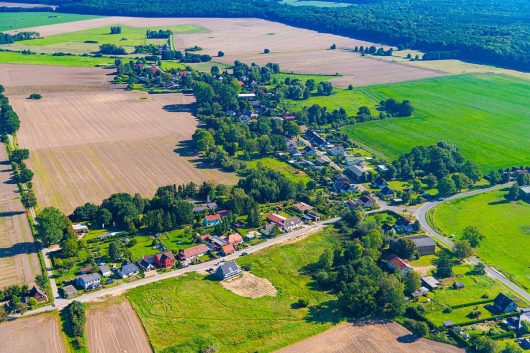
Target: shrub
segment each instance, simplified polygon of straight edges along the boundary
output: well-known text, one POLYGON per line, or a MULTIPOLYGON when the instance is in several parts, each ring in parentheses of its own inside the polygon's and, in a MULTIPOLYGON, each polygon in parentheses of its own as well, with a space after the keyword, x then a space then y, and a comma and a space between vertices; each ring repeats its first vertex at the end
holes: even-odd
POLYGON ((42 98, 42 95, 36 93, 32 93, 29 97, 29 99, 34 100, 38 100, 42 98))

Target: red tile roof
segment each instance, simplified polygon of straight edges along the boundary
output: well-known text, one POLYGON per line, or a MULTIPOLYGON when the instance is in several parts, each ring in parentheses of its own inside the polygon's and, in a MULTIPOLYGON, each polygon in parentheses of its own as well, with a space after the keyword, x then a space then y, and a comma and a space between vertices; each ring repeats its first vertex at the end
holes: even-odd
POLYGON ((229 244, 222 247, 222 252, 225 254, 230 254, 234 252, 235 252, 235 250, 232 244, 229 244))
POLYGON ((208 223, 210 221, 221 220, 221 215, 217 214, 213 215, 206 215, 205 218, 208 223))
POLYGON ((180 256, 183 258, 188 258, 194 256, 201 255, 209 251, 208 247, 204 244, 200 244, 195 246, 185 249, 181 251, 180 256))
POLYGON ((400 271, 405 270, 403 269, 408 268, 411 266, 409 266, 407 261, 400 258, 397 255, 393 254, 388 258, 388 260, 394 267, 395 268, 400 271))
POLYGON ((235 243, 237 244, 242 242, 243 240, 243 238, 237 233, 231 233, 233 234, 229 234, 227 238, 227 242, 230 244, 234 244, 235 243))
POLYGON ((208 239, 211 238, 211 234, 207 234, 209 233, 200 235, 199 239, 200 238, 203 241, 208 239))
POLYGON ((156 262, 157 261, 164 261, 165 259, 166 258, 170 259, 174 261, 175 260, 174 256, 172 252, 168 250, 168 251, 163 252, 154 256, 156 262))
POLYGON ((283 223, 285 220, 285 218, 279 215, 275 214, 270 214, 267 216, 267 220, 274 223, 279 224, 283 224, 283 223))

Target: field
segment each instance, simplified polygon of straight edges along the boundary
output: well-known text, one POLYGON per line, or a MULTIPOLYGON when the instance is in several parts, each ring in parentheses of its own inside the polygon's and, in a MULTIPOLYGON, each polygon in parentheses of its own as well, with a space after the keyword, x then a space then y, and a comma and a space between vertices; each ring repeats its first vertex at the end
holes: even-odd
POLYGON ((356 85, 374 84, 416 79, 442 75, 437 71, 424 69, 402 64, 362 57, 350 50, 328 50, 332 43, 341 48, 352 49, 356 46, 374 44, 349 38, 296 28, 273 22, 256 19, 225 19, 193 18, 144 18, 108 17, 72 23, 67 25, 61 24, 31 28, 46 37, 73 32, 95 29, 117 24, 129 27, 144 28, 151 26, 165 26, 192 25, 205 29, 204 32, 174 36, 175 47, 179 50, 196 45, 204 49, 200 52, 216 56, 219 50, 224 52, 226 56, 214 58, 219 62, 231 65, 236 60, 251 63, 264 64, 268 62, 279 63, 283 71, 306 74, 343 75, 332 80, 337 86, 346 87, 350 84, 356 85), (271 53, 267 55, 261 54, 264 48, 270 49, 271 53))
POLYGON ((295 182, 301 182, 306 183, 312 179, 304 172, 298 170, 285 162, 279 160, 275 158, 259 158, 247 162, 247 165, 251 168, 256 168, 259 162, 264 166, 280 172, 284 175, 289 179, 295 182))
MULTIPOLYGON (((99 16, 56 13, 51 12, 0 12, 0 31, 8 31, 32 27, 71 22, 99 18, 99 16)), ((4 6, 0 1, 0 7, 4 6)), ((16 4, 19 5, 26 5, 24 4, 16 4)))
POLYGON ((113 59, 103 57, 75 56, 55 56, 48 54, 37 54, 27 55, 17 52, 0 52, 0 64, 22 64, 45 65, 62 66, 83 67, 106 66, 113 64, 113 59))
POLYGON ((158 186, 176 183, 211 181, 222 183, 233 183, 237 180, 235 175, 221 172, 205 165, 191 152, 186 143, 199 123, 190 113, 194 99, 192 95, 172 94, 150 95, 134 92, 127 92, 118 87, 109 84, 111 71, 95 68, 70 68, 24 65, 0 66, 0 75, 6 87, 11 103, 21 119, 21 128, 18 135, 20 147, 31 149, 32 154, 28 164, 35 172, 34 183, 40 205, 60 207, 66 213, 70 212, 77 206, 89 201, 97 203, 114 192, 141 193, 146 196, 152 196, 158 186), (30 101, 25 98, 34 91, 42 94, 44 98, 39 101, 30 101))
POLYGON ((59 326, 57 315, 49 314, 42 314, 40 315, 17 319, 17 320, 0 324, 0 342, 2 342, 0 349, 1 352, 18 353, 34 352, 45 353, 66 353, 59 326))
POLYGON ((320 334, 293 345, 277 351, 277 353, 344 353, 348 352, 363 353, 384 353, 388 352, 399 353, 413 353, 417 352, 428 353, 455 353, 464 351, 456 347, 422 338, 417 340, 411 340, 409 336, 410 332, 408 330, 396 323, 356 326, 348 323, 344 323, 328 330, 320 334))
POLYGON ((94 353, 120 353, 124 352, 133 353, 145 353, 151 351, 145 332, 136 314, 129 303, 121 298, 116 299, 114 298, 106 302, 90 304, 87 311, 87 319, 86 328, 89 352, 94 353))
POLYGON ((103 27, 55 35, 47 37, 17 42, 4 47, 17 50, 25 49, 52 53, 57 51, 79 54, 97 52, 100 44, 114 44, 125 48, 130 53, 134 53, 134 46, 151 44, 158 45, 162 45, 166 43, 168 39, 146 39, 146 30, 170 30, 176 35, 192 33, 205 32, 202 28, 192 25, 184 25, 174 26, 152 27, 141 28, 122 26, 122 30, 120 34, 110 34, 110 27, 103 27), (86 41, 92 41, 97 43, 86 43, 86 41))
MULTIPOLYGON (((410 99, 415 109, 412 117, 380 120, 348 126, 344 130, 353 140, 366 146, 370 151, 391 160, 415 146, 431 144, 443 140, 454 143, 459 146, 465 156, 478 163, 480 169, 486 170, 529 164, 527 142, 530 131, 530 113, 528 97, 530 93, 530 81, 498 75, 469 74, 404 83, 363 88, 358 89, 376 102, 387 97, 391 97, 398 100, 410 99)), ((356 112, 357 104, 348 106, 350 113, 356 112)), ((318 103, 318 97, 313 101, 318 103)))
POLYGON ((530 265, 530 260, 527 249, 530 245, 530 205, 522 201, 516 202, 507 202, 504 197, 507 191, 495 191, 460 199, 449 201, 440 205, 433 209, 432 218, 435 226, 447 234, 454 234, 458 237, 462 235, 462 230, 467 226, 472 225, 477 226, 485 237, 478 249, 478 254, 481 259, 501 271, 511 279, 521 284, 526 288, 530 288, 530 273, 528 269, 530 265))
POLYGON ((225 352, 235 353, 253 351, 258 347, 262 351, 269 351, 280 348, 325 330, 340 319, 332 309, 334 297, 330 294, 312 289, 310 277, 299 272, 307 265, 316 262, 324 249, 333 247, 336 242, 334 234, 320 233, 299 242, 288 245, 273 247, 258 254, 242 257, 237 261, 241 266, 250 267, 253 274, 261 278, 267 279, 279 290, 276 297, 267 296, 255 299, 245 298, 223 288, 219 282, 193 274, 137 288, 126 294, 142 321, 152 345, 157 353, 165 349, 175 351, 196 351, 214 344, 220 353, 225 352), (306 299, 314 309, 293 307, 300 297, 306 299), (233 335, 226 332, 238 332, 233 335))
POLYGON ((309 1, 303 0, 283 0, 282 3, 285 4, 293 6, 305 6, 326 7, 345 7, 350 6, 350 4, 337 2, 319 1, 307 0, 309 1))
POLYGON ((8 160, 6 151, 4 146, 0 146, 0 262, 0 289, 15 284, 26 284, 30 285, 34 283, 35 276, 41 273, 40 265, 37 253, 34 245, 34 241, 26 215, 25 210, 18 198, 18 190, 17 185, 12 179, 12 170, 8 160))

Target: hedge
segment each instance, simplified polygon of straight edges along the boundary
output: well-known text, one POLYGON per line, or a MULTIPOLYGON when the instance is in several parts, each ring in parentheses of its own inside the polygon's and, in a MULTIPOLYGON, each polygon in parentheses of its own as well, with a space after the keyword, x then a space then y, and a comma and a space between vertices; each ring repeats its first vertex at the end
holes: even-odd
POLYGON ((516 312, 510 312, 512 313, 507 313, 498 315, 490 316, 490 317, 472 320, 461 322, 459 323, 455 323, 455 326, 466 326, 474 324, 480 323, 491 320, 494 320, 498 318, 502 318, 514 316, 518 315, 518 313, 516 312))
POLYGON ((494 299, 488 298, 490 299, 485 299, 478 301, 468 303, 453 305, 455 306, 451 306, 452 309, 457 309, 466 307, 471 306, 479 305, 494 302, 494 299))

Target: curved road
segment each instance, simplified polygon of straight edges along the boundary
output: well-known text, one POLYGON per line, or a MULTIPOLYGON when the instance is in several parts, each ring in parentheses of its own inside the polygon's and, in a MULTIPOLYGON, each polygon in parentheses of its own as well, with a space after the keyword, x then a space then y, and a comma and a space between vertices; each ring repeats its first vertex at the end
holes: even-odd
MULTIPOLYGON (((508 184, 497 185, 487 188, 474 190, 454 195, 443 200, 430 202, 426 203, 414 211, 414 214, 424 229, 432 236, 445 245, 450 248, 454 248, 454 243, 431 227, 427 220, 427 215, 430 209, 444 202, 451 200, 465 197, 508 187, 512 185, 512 183, 506 183, 508 184)), ((490 277, 499 281, 515 293, 530 303, 530 293, 529 293, 511 281, 499 271, 492 267, 484 264, 486 273, 490 277)), ((471 257, 470 259, 472 263, 477 264, 481 262, 480 260, 475 257, 471 257)))

